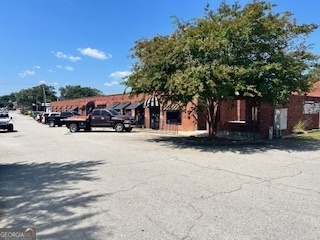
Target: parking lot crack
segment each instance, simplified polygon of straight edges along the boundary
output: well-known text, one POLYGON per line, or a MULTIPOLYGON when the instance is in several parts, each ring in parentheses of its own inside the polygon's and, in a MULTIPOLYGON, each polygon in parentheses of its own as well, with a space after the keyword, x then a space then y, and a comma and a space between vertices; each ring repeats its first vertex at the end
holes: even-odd
POLYGON ((319 160, 320 158, 318 157, 314 157, 316 158, 312 158, 301 161, 294 162, 286 165, 285 167, 288 167, 302 163, 311 162, 309 161, 319 160))
POLYGON ((180 239, 179 236, 177 236, 174 232, 170 231, 160 223, 148 216, 145 217, 148 219, 148 220, 159 228, 166 232, 168 234, 176 239, 180 239))
POLYGON ((286 178, 293 178, 303 173, 302 169, 301 171, 298 171, 297 173, 290 175, 282 176, 270 179, 270 181, 273 181, 286 178))
MULTIPOLYGON (((278 186, 282 186, 287 188, 292 189, 303 191, 304 191, 317 194, 318 195, 320 195, 320 191, 318 190, 313 189, 311 188, 307 188, 299 187, 291 185, 278 183, 276 185, 278 186)), ((275 188, 275 186, 271 186, 271 182, 268 186, 274 188, 275 188)), ((287 190, 281 189, 284 191, 290 192, 287 190)), ((297 194, 299 193, 294 192, 297 194)), ((274 182, 273 184, 275 184, 274 182)))
POLYGON ((221 196, 234 193, 242 190, 244 186, 245 185, 252 184, 252 182, 247 182, 240 185, 240 186, 236 188, 229 191, 223 191, 217 192, 205 197, 203 196, 202 195, 200 199, 201 201, 216 197, 217 196, 221 196))
POLYGON ((195 220, 194 220, 192 224, 189 228, 186 235, 180 239, 183 240, 184 240, 188 238, 192 230, 196 225, 196 224, 204 215, 204 214, 201 210, 197 209, 194 205, 190 204, 187 206, 190 206, 194 211, 194 212, 198 214, 200 216, 197 216, 195 220))
POLYGON ((124 193, 132 190, 142 185, 149 184, 146 182, 143 182, 139 183, 129 188, 117 190, 117 191, 107 193, 107 195, 112 195, 120 193, 124 193))

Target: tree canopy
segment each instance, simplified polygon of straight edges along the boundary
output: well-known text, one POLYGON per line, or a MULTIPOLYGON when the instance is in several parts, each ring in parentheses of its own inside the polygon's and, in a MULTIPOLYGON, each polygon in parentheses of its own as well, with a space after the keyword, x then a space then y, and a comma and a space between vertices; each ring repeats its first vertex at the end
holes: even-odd
POLYGON ((13 102, 17 101, 16 100, 16 98, 15 93, 10 93, 12 94, 0 96, 0 107, 6 107, 4 106, 11 107, 13 106, 13 102))
POLYGON ((27 89, 23 89, 20 91, 14 94, 19 106, 25 108, 30 108, 34 104, 40 104, 46 102, 48 103, 52 101, 56 101, 57 98, 55 90, 53 86, 49 86, 44 84, 41 84, 41 85, 27 89))
POLYGON ((170 36, 156 36, 151 39, 140 39, 134 43, 132 58, 137 60, 133 67, 133 72, 125 81, 126 86, 131 88, 132 94, 146 93, 159 95, 163 101, 176 101, 184 105, 193 100, 202 101, 206 108, 210 136, 214 135, 216 131, 220 102, 242 97, 254 98, 274 104, 286 101, 293 92, 303 93, 310 90, 312 83, 307 73, 314 65, 319 57, 310 52, 310 46, 306 44, 306 37, 315 30, 318 26, 314 24, 297 24, 291 12, 275 13, 273 9, 275 5, 261 1, 256 0, 242 7, 237 3, 229 6, 224 0, 216 11, 210 10, 208 4, 203 18, 184 21, 174 18, 176 28, 170 36))
POLYGON ((89 97, 98 96, 103 94, 102 91, 99 90, 94 88, 86 87, 82 87, 79 85, 72 86, 70 85, 65 86, 67 87, 63 87, 59 88, 60 94, 60 98, 63 100, 80 98, 85 97, 89 97))

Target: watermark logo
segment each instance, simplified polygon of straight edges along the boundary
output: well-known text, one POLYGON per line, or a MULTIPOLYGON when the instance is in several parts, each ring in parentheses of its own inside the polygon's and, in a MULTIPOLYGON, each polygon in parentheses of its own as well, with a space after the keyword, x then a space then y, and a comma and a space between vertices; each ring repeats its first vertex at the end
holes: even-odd
POLYGON ((36 240, 36 229, 34 228, 0 228, 0 240, 36 240))

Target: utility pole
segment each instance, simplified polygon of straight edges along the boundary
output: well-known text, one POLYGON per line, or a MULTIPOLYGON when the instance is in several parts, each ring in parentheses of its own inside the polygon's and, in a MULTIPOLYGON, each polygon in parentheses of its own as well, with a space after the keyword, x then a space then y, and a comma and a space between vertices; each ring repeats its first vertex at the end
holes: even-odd
POLYGON ((44 84, 42 84, 43 93, 44 97, 44 101, 45 113, 47 109, 46 108, 46 96, 44 84))

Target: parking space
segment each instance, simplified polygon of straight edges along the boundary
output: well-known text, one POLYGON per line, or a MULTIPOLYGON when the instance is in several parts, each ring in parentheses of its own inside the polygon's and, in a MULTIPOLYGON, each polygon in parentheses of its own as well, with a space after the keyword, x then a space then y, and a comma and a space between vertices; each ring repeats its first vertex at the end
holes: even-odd
POLYGON ((50 127, 37 122, 28 116, 13 113, 15 132, 0 132, 0 227, 36 227, 39 239, 85 239, 89 240, 122 239, 291 239, 319 239, 320 221, 320 168, 319 143, 311 143, 276 141, 270 143, 238 144, 209 144, 180 137, 176 134, 158 134, 135 129, 130 133, 118 133, 111 129, 95 129, 91 132, 70 133, 66 127, 50 127))

